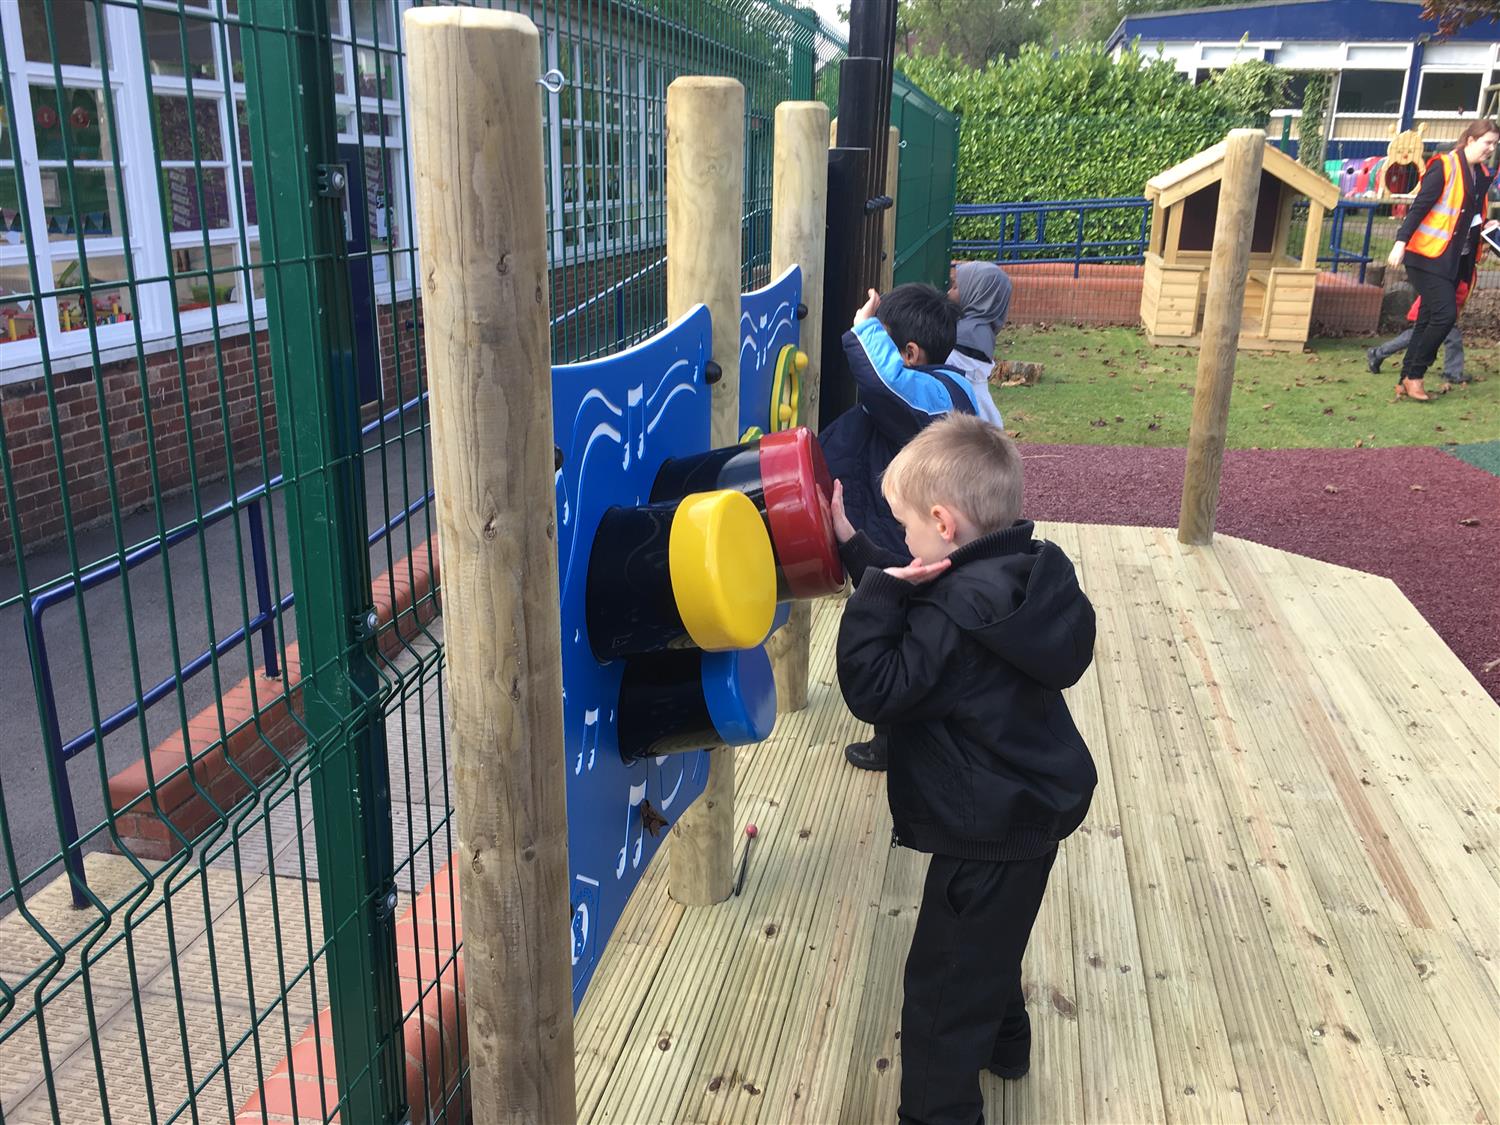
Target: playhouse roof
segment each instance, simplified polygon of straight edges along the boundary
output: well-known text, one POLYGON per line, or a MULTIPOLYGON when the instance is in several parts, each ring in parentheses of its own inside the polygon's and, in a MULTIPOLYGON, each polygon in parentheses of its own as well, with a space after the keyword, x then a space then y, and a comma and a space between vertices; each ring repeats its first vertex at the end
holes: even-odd
MULTIPOLYGON (((1166 208, 1222 179, 1226 142, 1220 142, 1152 178, 1146 185, 1145 196, 1166 208)), ((1305 167, 1268 142, 1264 154, 1264 171, 1325 208, 1331 209, 1339 201, 1339 188, 1326 177, 1305 167)))

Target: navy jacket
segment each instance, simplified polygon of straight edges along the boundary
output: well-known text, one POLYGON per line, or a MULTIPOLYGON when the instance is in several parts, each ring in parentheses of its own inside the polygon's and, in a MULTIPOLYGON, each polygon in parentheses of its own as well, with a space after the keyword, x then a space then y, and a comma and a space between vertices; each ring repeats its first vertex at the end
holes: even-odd
POLYGON ((930 422, 951 412, 977 413, 969 382, 962 374, 942 365, 907 367, 883 325, 873 317, 843 335, 843 344, 858 391, 858 403, 842 414, 819 435, 831 474, 843 482, 845 510, 851 523, 883 549, 909 559, 902 530, 881 493, 880 478, 896 453, 930 422))
POLYGON ((1097 778, 1092 758, 1062 696, 1062 689, 1076 683, 1092 661, 1096 617, 1067 556, 1056 545, 1033 538, 1031 521, 1019 521, 1009 529, 979 538, 951 554, 951 568, 921 587, 883 573, 879 552, 858 534, 846 546, 845 557, 852 565, 868 564, 845 608, 838 638, 838 675, 850 711, 886 732, 889 747, 888 796, 893 818, 893 841, 921 851, 969 859, 1004 861, 1040 856, 1078 827, 1088 810, 1097 778))

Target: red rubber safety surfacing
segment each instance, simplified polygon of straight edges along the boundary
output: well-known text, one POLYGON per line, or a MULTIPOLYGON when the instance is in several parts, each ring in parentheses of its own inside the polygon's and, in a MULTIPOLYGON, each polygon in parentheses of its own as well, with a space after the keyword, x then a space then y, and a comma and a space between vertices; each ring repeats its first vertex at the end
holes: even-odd
POLYGON ((832 478, 818 442, 806 427, 765 434, 759 441, 760 465, 768 523, 774 548, 789 594, 796 599, 818 598, 839 591, 844 583, 844 573, 833 531, 831 513, 832 478))

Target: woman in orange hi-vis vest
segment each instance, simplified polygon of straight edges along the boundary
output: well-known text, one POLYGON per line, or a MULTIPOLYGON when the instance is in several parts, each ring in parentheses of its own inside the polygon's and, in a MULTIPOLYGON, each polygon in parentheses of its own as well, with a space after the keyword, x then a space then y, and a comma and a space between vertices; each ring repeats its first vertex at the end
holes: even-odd
POLYGON ((1424 402, 1431 401, 1422 384, 1426 372, 1457 317, 1457 287, 1462 260, 1473 255, 1480 228, 1473 225, 1474 216, 1482 216, 1487 193, 1496 174, 1490 166, 1500 139, 1500 130, 1492 120, 1480 119, 1469 124, 1451 150, 1431 158, 1415 197, 1387 259, 1392 266, 1405 264, 1409 280, 1420 298, 1420 311, 1404 360, 1395 395, 1424 402))

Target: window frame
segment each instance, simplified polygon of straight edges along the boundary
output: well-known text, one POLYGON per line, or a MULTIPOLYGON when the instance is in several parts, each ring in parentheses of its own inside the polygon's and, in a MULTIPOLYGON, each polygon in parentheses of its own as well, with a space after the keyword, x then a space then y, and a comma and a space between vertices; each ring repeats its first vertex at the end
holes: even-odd
POLYGON ((1476 69, 1472 67, 1439 65, 1430 68, 1423 65, 1418 76, 1418 85, 1413 114, 1424 119, 1446 119, 1459 120, 1477 116, 1483 101, 1485 87, 1489 84, 1492 68, 1476 69), (1426 87, 1426 81, 1429 75, 1461 75, 1477 77, 1479 81, 1477 96, 1471 108, 1464 110, 1446 110, 1426 109, 1422 108, 1422 100, 1426 87))

